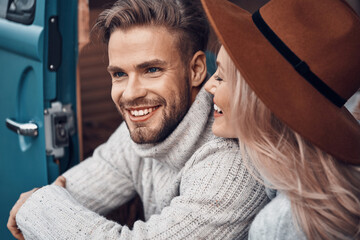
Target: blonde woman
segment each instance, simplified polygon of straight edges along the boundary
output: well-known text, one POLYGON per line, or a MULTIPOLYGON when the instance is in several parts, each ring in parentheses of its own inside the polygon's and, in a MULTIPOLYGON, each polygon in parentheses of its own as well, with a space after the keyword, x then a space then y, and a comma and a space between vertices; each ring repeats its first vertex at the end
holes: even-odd
POLYGON ((251 226, 249 234, 249 239, 360 239, 360 125, 343 105, 360 88, 360 19, 343 0, 273 0, 252 15, 228 1, 214 0, 201 0, 210 21, 223 45, 217 58, 218 68, 213 77, 206 83, 205 88, 214 95, 215 120, 212 128, 215 135, 230 138, 238 138, 242 151, 247 154, 268 186, 277 190, 274 194, 268 194, 273 199, 257 216, 251 226))

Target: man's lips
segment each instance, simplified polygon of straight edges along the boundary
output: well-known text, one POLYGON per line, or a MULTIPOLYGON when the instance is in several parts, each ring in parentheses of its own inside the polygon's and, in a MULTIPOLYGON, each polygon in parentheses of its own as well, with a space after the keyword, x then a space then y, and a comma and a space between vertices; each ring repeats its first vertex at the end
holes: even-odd
POLYGON ((157 105, 159 106, 148 106, 132 108, 126 108, 127 111, 129 115, 130 120, 134 122, 142 122, 147 120, 152 117, 155 113, 160 107, 162 105, 157 105))

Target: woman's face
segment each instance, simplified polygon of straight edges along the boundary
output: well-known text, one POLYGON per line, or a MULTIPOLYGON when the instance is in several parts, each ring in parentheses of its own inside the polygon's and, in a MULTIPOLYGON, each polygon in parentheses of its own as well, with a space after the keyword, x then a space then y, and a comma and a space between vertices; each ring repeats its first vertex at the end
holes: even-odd
POLYGON ((215 135, 226 138, 236 138, 235 131, 232 124, 233 120, 231 116, 230 100, 232 81, 235 81, 235 79, 229 79, 230 74, 226 71, 231 60, 223 47, 221 47, 217 59, 217 64, 218 68, 214 75, 209 79, 205 85, 205 89, 209 92, 214 95, 214 116, 215 120, 212 127, 212 130, 215 135))

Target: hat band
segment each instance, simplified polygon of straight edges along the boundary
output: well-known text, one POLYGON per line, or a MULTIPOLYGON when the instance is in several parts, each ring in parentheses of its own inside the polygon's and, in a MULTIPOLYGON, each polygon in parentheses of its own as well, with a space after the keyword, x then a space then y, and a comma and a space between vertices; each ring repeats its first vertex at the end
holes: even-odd
POLYGON ((290 50, 286 45, 272 30, 263 19, 258 9, 252 16, 253 21, 259 30, 264 36, 283 57, 288 61, 301 76, 305 79, 319 92, 334 104, 340 108, 345 104, 346 100, 340 96, 310 70, 310 67, 290 50))

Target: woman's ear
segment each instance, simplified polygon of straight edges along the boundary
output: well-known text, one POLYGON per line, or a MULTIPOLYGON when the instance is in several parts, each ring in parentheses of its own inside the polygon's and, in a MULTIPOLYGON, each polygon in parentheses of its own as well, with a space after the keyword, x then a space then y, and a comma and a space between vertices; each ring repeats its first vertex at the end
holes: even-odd
POLYGON ((198 87, 203 83, 206 78, 207 74, 206 57, 205 53, 202 51, 197 51, 193 56, 193 57, 190 63, 190 74, 191 86, 194 88, 198 87))

